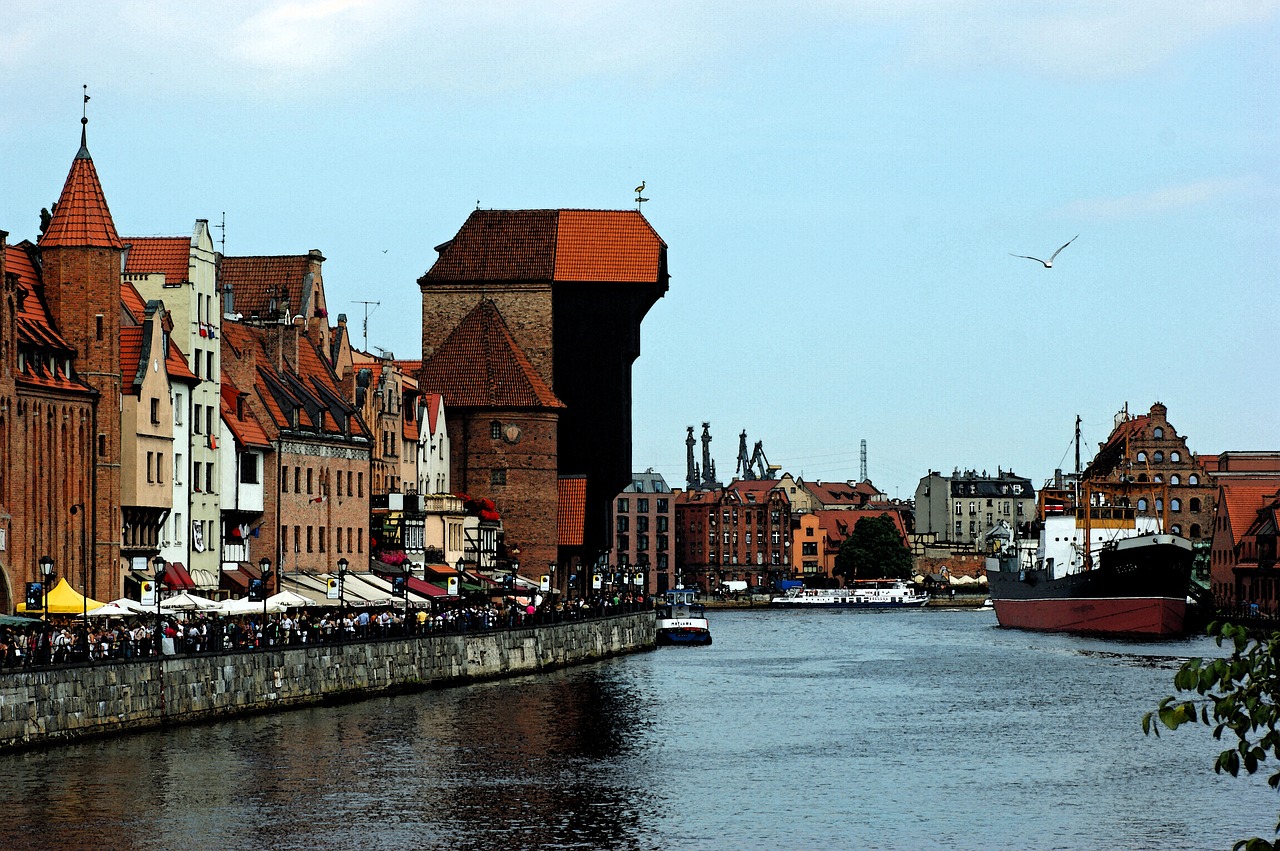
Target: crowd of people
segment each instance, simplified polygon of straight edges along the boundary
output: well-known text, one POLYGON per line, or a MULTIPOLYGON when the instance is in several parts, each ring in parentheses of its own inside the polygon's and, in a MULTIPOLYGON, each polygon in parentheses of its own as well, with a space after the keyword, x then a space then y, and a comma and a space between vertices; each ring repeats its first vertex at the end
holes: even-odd
POLYGON ((220 616, 202 613, 151 615, 107 619, 103 622, 73 617, 0 628, 0 668, 11 669, 37 666, 134 659, 166 655, 214 652, 240 652, 286 646, 392 639, 436 634, 519 628, 610 615, 652 606, 652 602, 640 595, 627 594, 544 601, 539 605, 514 598, 436 608, 299 608, 281 614, 220 616))

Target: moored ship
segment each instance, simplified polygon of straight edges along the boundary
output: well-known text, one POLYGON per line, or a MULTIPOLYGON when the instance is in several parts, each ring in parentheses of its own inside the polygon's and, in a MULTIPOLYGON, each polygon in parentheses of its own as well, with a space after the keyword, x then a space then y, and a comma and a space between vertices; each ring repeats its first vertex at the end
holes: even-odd
POLYGON ((785 595, 772 598, 769 604, 774 607, 793 608, 852 608, 859 609, 918 608, 927 604, 930 595, 918 591, 902 579, 879 579, 875 580, 857 580, 852 587, 835 589, 791 588, 785 595))
POLYGON ((710 645, 712 641, 704 606, 694 601, 696 594, 695 589, 680 589, 667 590, 657 612, 656 635, 658 645, 710 645))
POLYGON ((1044 518, 1035 550, 1018 548, 987 558, 989 591, 1000 626, 1036 630, 1118 635, 1173 636, 1186 631, 1187 601, 1193 556, 1191 542, 1181 536, 1159 533, 1153 518, 1137 517, 1134 509, 1122 506, 1091 506, 1044 518))
MULTIPOLYGON (((1167 484, 1161 470, 1150 470, 1147 455, 1141 447, 1131 452, 1131 441, 1164 441, 1163 425, 1145 432, 1151 417, 1131 417, 1125 407, 1116 417, 1116 427, 1086 471, 1080 473, 1080 416, 1075 419, 1076 472, 1068 483, 1060 474, 1039 493, 1036 522, 1028 527, 1036 538, 1023 542, 1011 534, 996 543, 996 552, 986 560, 989 589, 999 624, 1004 627, 1107 635, 1170 636, 1183 634, 1188 628, 1188 596, 1192 589, 1193 545, 1175 524, 1168 533, 1168 506, 1178 507, 1178 498, 1170 499, 1169 487, 1180 485, 1179 476, 1171 475, 1167 484)), ((1157 464, 1162 460, 1163 451, 1151 451, 1157 464)), ((1157 402, 1153 414, 1164 410, 1157 402)), ((1170 450, 1173 461, 1180 452, 1170 450)))

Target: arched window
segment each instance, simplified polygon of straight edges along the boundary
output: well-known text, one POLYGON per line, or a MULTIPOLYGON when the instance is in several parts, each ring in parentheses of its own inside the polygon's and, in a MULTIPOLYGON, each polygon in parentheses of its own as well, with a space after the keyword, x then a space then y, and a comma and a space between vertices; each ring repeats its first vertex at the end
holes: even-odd
POLYGON ((1148 507, 1148 500, 1145 498, 1139 498, 1137 505, 1137 511, 1146 511, 1148 507))
POLYGON ((1160 463, 1164 461, 1164 453, 1161 451, 1156 451, 1154 454, 1153 459, 1155 462, 1160 463))
POLYGON ((1201 528, 1199 524, 1192 524, 1190 531, 1190 538, 1199 538, 1201 535, 1201 528))
POLYGON ((1181 459, 1180 453, 1177 451, 1172 451, 1170 454, 1170 462, 1179 462, 1181 459))
POLYGON ((1178 535, 1182 534, 1181 526, 1176 524, 1172 525, 1170 530, 1173 534, 1178 535))
POLYGON ((1193 486, 1199 484, 1198 474, 1190 474, 1188 478, 1188 484, 1193 486))
POLYGON ((1162 427, 1156 426, 1153 431, 1153 439, 1163 439, 1163 431, 1162 427))
POLYGON ((1177 474, 1172 474, 1170 477, 1170 485, 1180 485, 1180 476, 1177 474))
POLYGON ((1170 499, 1170 510, 1176 512, 1181 510, 1181 500, 1176 498, 1170 499))
POLYGON ((1163 476, 1160 474, 1155 474, 1152 481, 1159 483, 1163 482, 1163 476))
POLYGON ((1138 482, 1143 483, 1147 482, 1148 478, 1147 474, 1143 473, 1138 475, 1137 480, 1138 482))
POLYGON ((1194 498, 1194 497, 1189 500, 1189 510, 1192 512, 1199 512, 1201 509, 1201 502, 1199 498, 1194 498))
POLYGON ((1141 462, 1145 462, 1147 459, 1147 455, 1143 450, 1137 453, 1136 461, 1141 462))
POLYGON ((1164 507, 1162 499, 1157 498, 1155 501, 1155 512, 1162 512, 1164 507))

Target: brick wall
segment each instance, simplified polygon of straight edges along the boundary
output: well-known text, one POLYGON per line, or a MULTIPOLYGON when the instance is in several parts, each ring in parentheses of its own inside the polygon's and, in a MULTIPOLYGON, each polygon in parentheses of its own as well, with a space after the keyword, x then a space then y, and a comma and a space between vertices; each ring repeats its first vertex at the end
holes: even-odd
POLYGON ((557 445, 558 414, 551 412, 502 411, 449 408, 446 417, 453 448, 451 474, 454 491, 493 499, 502 517, 505 540, 508 546, 519 545, 522 575, 537 576, 558 560, 558 468, 557 445), (520 429, 519 439, 512 443, 506 436, 495 439, 491 436, 491 423, 499 422, 505 435, 507 426, 514 425, 520 429), (495 471, 505 477, 505 484, 495 484, 495 471))
POLYGON ((486 286, 474 282, 425 283, 425 279, 418 279, 423 294, 422 341, 422 360, 428 360, 464 317, 485 297, 493 300, 517 343, 549 386, 554 387, 552 354, 553 334, 552 290, 550 282, 506 282, 486 286))

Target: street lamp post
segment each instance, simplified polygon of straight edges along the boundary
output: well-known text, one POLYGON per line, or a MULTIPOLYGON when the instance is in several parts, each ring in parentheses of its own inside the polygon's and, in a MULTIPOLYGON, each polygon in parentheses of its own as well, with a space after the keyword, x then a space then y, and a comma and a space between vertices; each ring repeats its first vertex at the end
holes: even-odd
POLYGON ((39 560, 40 572, 42 576, 42 583, 41 587, 42 595, 42 619, 47 622, 48 618, 48 587, 53 575, 54 561, 50 556, 44 555, 39 560))
POLYGON ((267 603, 269 587, 269 578, 271 574, 271 562, 269 558, 263 557, 259 563, 261 575, 263 602, 263 609, 262 630, 264 646, 268 642, 267 623, 267 603))
POLYGON ((163 656, 161 613, 160 607, 161 597, 161 591, 164 582, 165 560, 157 554, 152 560, 152 565, 154 569, 154 586, 153 593, 156 605, 156 623, 153 640, 157 656, 163 656))
POLYGON ((345 581, 349 567, 349 562, 346 558, 342 558, 337 561, 338 573, 338 584, 340 600, 340 617, 338 628, 341 640, 345 640, 346 636, 345 627, 345 581))

